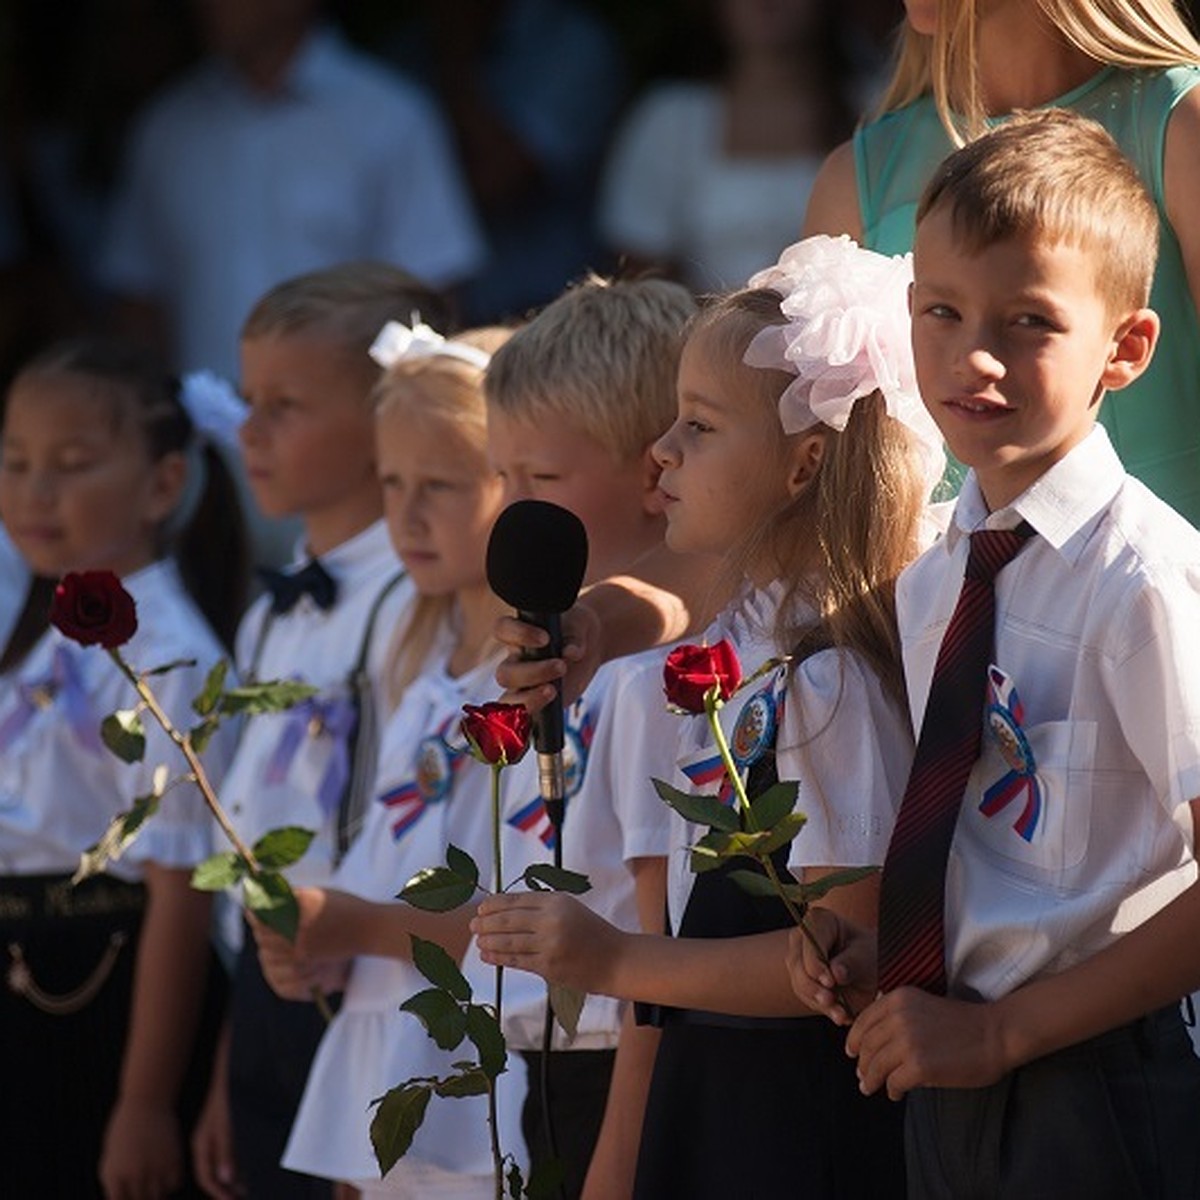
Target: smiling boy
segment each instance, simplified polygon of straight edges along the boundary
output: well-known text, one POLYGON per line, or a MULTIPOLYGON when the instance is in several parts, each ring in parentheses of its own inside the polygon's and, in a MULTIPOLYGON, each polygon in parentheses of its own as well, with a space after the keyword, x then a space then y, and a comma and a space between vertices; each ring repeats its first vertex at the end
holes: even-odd
MULTIPOLYGON (((1200 1069, 1179 1016, 1178 999, 1200 982, 1200 895, 1190 833, 1200 778, 1200 534, 1125 472, 1095 419, 1104 394, 1138 378, 1153 355, 1159 320, 1145 305, 1156 252, 1156 213, 1135 173, 1100 127, 1069 112, 1048 111, 1015 119, 946 159, 919 206, 911 302, 915 358, 923 398, 954 454, 970 467, 947 535, 904 574, 896 593, 909 697, 917 730, 944 690, 944 664, 952 658, 971 540, 980 530, 1033 532, 995 577, 994 641, 984 678, 960 685, 957 704, 986 714, 980 749, 952 820, 941 907, 945 986, 882 970, 888 989, 854 1020, 848 1041, 865 1091, 909 1096, 907 1135, 910 1197, 1200 1195, 1200 1159, 1192 1126, 1200 1103, 1200 1069)), ((833 955, 832 974, 794 941, 791 968, 797 993, 848 1023, 829 992, 833 979, 871 987, 877 963, 874 941, 817 911, 813 914, 833 955)), ((878 960, 918 938, 887 900, 888 869, 904 850, 893 833, 882 888, 878 960)), ((896 825, 905 829, 915 789, 911 780, 896 825)))

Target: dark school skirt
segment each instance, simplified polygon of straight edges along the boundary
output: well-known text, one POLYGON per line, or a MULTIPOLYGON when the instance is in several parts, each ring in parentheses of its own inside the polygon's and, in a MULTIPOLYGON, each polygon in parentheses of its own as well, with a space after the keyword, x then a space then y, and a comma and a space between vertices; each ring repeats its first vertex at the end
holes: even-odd
MULTIPOLYGON (((145 904, 145 887, 104 875, 73 886, 66 876, 16 876, 0 879, 0 960, 5 965, 0 1002, 0 1196, 19 1197, 101 1197, 97 1173, 103 1137, 118 1088, 130 1014, 136 952, 145 904)), ((188 1133, 203 1101, 223 1012, 224 974, 213 955, 202 1023, 178 1107, 186 1160, 188 1133)), ((179 1196, 201 1196, 189 1179, 179 1196)))
MULTIPOLYGON (((639 1005, 639 1019, 663 1028, 647 1103, 637 1167, 634 1200, 773 1200, 796 1195, 812 1200, 901 1200, 905 1194, 903 1107, 879 1095, 865 1098, 859 1090, 853 1061, 844 1054, 845 1033, 821 1017, 763 1019, 639 1005)), ((728 879, 725 868, 697 875, 681 926, 680 937, 734 937, 790 927, 790 918, 776 897, 752 897, 728 879)))
POLYGON ((575 1200, 581 1194, 604 1117, 616 1052, 611 1049, 590 1050, 555 1050, 546 1055, 540 1051, 521 1051, 528 1069, 528 1091, 522 1112, 522 1129, 530 1155, 531 1171, 538 1172, 557 1160, 562 1173, 562 1187, 552 1200, 575 1200))

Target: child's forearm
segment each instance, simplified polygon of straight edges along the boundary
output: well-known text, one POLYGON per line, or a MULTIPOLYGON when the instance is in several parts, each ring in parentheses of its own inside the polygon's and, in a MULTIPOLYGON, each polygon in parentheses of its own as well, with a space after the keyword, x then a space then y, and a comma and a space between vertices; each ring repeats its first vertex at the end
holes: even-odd
POLYGON ((784 929, 757 935, 732 938, 676 938, 643 934, 621 934, 604 976, 595 990, 625 999, 669 1006, 757 1017, 812 1015, 791 988, 785 960, 788 947, 788 931, 784 929))
POLYGON ((1196 883, 1153 917, 1090 958, 1058 974, 1034 981, 995 1002, 993 1014, 1008 1069, 1097 1035, 1178 1000, 1200 985, 1200 883, 1196 883))
POLYGON ((210 897, 190 888, 190 872, 149 865, 146 870, 147 906, 138 943, 128 1037, 121 1074, 120 1099, 162 1107, 173 1106, 186 1069, 198 1023, 209 962, 210 897))
POLYGON ((470 941, 469 923, 471 912, 468 906, 446 913, 425 912, 403 903, 365 903, 353 953, 411 960, 411 936, 437 943, 460 963, 470 941))

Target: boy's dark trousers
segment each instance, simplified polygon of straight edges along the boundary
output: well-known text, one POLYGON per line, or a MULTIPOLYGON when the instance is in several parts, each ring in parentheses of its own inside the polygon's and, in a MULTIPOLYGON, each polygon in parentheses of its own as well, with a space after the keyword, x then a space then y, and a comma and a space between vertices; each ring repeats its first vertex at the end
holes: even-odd
POLYGON ((1108 1033, 1026 1064, 990 1087, 979 1089, 920 1089, 910 1094, 906 1118, 906 1141, 909 1200, 1191 1200, 1200 1197, 1200 1066, 1176 1004, 1108 1033))

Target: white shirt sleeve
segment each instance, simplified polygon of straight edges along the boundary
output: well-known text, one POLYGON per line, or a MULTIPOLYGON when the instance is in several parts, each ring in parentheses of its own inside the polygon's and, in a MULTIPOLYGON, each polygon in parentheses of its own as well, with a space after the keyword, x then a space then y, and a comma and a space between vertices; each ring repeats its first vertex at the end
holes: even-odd
POLYGON ((793 868, 882 865, 914 750, 905 715, 883 691, 878 679, 852 654, 831 650, 810 656, 796 667, 787 690, 784 719, 776 747, 779 778, 800 780, 798 806, 809 819, 792 844, 790 864, 793 868))

